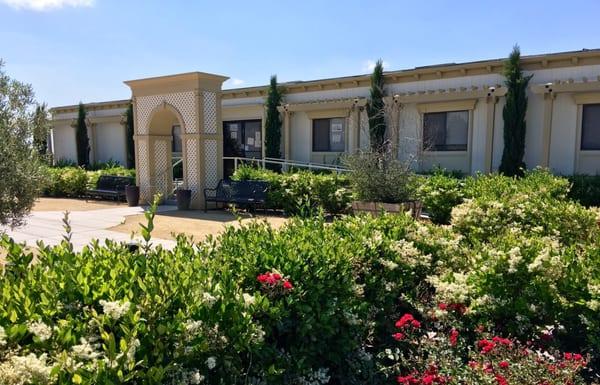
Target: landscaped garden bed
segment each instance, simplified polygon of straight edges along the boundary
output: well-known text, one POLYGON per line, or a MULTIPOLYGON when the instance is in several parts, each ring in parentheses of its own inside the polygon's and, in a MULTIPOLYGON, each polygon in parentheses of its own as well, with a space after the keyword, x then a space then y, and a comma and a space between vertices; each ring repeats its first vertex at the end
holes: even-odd
MULTIPOLYGON (((195 384, 480 384, 559 385, 592 382, 599 366, 600 304, 600 265, 598 212, 567 199, 569 183, 544 172, 535 172, 519 180, 494 176, 467 180, 472 195, 452 209, 451 227, 414 221, 409 215, 345 216, 327 223, 320 217, 293 219, 278 231, 261 222, 230 229, 197 245, 181 236, 174 251, 143 246, 135 252, 122 243, 94 244, 80 253, 72 252, 68 241, 57 247, 43 248, 34 256, 5 237, 0 244, 6 262, 0 286, 0 383, 13 384, 91 383, 96 384, 195 384)), ((152 212, 141 234, 151 243, 152 212)))

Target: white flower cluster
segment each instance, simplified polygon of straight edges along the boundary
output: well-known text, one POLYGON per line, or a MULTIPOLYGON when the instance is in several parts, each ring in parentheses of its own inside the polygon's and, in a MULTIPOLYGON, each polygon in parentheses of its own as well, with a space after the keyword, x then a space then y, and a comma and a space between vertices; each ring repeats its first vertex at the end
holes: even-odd
POLYGON ((435 276, 428 277, 428 282, 434 286, 436 290, 436 296, 440 301, 450 303, 467 303, 474 289, 467 281, 469 276, 466 274, 453 272, 449 276, 442 278, 435 276))
POLYGON ((127 313, 130 307, 130 302, 126 301, 122 303, 118 301, 110 301, 100 300, 99 302, 103 309, 104 314, 115 320, 120 319, 123 315, 127 313))
POLYGON ((52 382, 51 374, 52 366, 47 364, 47 357, 44 353, 38 357, 35 354, 31 353, 25 356, 12 356, 0 364, 0 383, 4 385, 16 385, 39 384, 48 384, 52 382))
POLYGON ((320 368, 316 371, 312 370, 305 376, 299 377, 297 383, 300 385, 321 385, 326 384, 330 381, 329 369, 325 368, 320 368))
POLYGON ((195 369, 190 369, 192 370, 187 369, 179 368, 176 372, 171 375, 168 384, 173 385, 196 385, 200 384, 204 382, 205 378, 199 371, 195 369))
POLYGON ((249 307, 255 303, 255 297, 252 295, 247 293, 243 293, 242 297, 244 302, 245 306, 249 307))
POLYGON ((216 358, 211 356, 212 357, 208 357, 206 361, 206 364, 209 370, 211 370, 215 368, 216 366, 216 358))
POLYGON ((208 307, 212 307, 212 305, 216 302, 218 298, 214 296, 210 293, 208 292, 204 292, 202 296, 202 302, 208 306, 208 307))
POLYGON ((199 320, 190 320, 192 319, 188 320, 184 323, 185 333, 186 339, 190 340, 194 338, 199 335, 202 330, 203 326, 203 322, 199 320))
POLYGON ((428 266, 431 262, 431 254, 423 254, 417 249, 412 241, 407 241, 403 239, 398 241, 393 244, 392 249, 400 256, 401 260, 411 267, 424 266, 428 266))
POLYGON ((93 360, 97 358, 102 354, 95 350, 100 348, 100 344, 94 344, 86 338, 82 337, 80 339, 80 344, 75 345, 72 347, 72 351, 75 356, 81 359, 88 360, 93 360))
POLYGON ((1 325, 0 328, 0 347, 5 346, 7 343, 7 335, 4 328, 1 325))
POLYGON ((52 334, 52 328, 41 321, 28 322, 28 331, 38 337, 41 341, 45 341, 51 338, 52 334))

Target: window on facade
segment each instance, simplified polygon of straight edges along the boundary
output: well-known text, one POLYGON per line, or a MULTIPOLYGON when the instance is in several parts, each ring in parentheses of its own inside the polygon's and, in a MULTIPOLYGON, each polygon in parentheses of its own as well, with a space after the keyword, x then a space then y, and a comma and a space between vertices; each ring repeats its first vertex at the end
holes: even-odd
POLYGON ((176 125, 172 127, 172 152, 177 153, 183 152, 182 151, 182 144, 181 131, 181 127, 178 125, 176 125))
POLYGON ((469 111, 453 111, 451 112, 425 113, 423 125, 423 149, 427 151, 467 151, 468 137, 469 111))
POLYGON ((345 118, 327 118, 325 119, 314 119, 313 122, 312 148, 313 152, 345 152, 345 118))
POLYGON ((583 106, 581 141, 581 150, 600 150, 600 104, 591 104, 583 106))

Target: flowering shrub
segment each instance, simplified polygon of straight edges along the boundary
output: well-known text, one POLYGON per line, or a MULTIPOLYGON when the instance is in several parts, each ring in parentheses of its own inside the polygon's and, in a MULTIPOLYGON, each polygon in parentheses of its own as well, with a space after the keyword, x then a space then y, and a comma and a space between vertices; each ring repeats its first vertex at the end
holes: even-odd
MULTIPOLYGON (((93 244, 76 254, 68 242, 33 252, 2 236, 0 254, 7 264, 0 266, 0 384, 247 384, 377 384, 398 382, 412 384, 538 384, 581 383, 581 377, 591 380, 599 366, 600 336, 600 252, 596 212, 570 202, 560 194, 563 185, 549 183, 543 198, 519 199, 520 190, 507 182, 499 195, 478 186, 485 198, 473 198, 460 205, 453 225, 441 226, 415 221, 407 215, 349 216, 326 222, 322 217, 293 219, 279 231, 259 221, 228 229, 218 237, 195 243, 180 235, 173 251, 143 244, 137 252, 120 243, 93 244), (555 207, 566 209, 562 217, 555 207)), ((150 243, 150 222, 143 232, 150 243)))
MULTIPOLYGON (((534 342, 523 344, 517 340, 496 335, 490 336, 480 328, 460 331, 456 327, 465 327, 458 318, 437 317, 440 311, 429 311, 431 316, 424 320, 424 326, 409 313, 403 315, 394 325, 401 331, 392 336, 397 341, 394 347, 390 347, 379 354, 383 371, 391 377, 395 376, 396 383, 404 385, 460 384, 468 385, 489 384, 508 385, 512 384, 525 385, 547 385, 582 384, 583 380, 580 375, 587 365, 587 357, 577 353, 550 351, 534 342)), ((444 311, 452 310, 445 306, 440 306, 444 311)))

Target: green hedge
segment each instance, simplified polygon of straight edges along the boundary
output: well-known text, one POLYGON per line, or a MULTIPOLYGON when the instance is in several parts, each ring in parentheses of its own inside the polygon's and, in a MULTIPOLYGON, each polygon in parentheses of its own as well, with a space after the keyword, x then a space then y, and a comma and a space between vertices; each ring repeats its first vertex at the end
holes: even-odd
POLYGON ((347 176, 328 173, 315 173, 307 171, 298 171, 287 173, 278 173, 273 171, 246 166, 238 168, 231 179, 237 180, 261 180, 268 181, 270 185, 267 200, 268 207, 272 209, 281 209, 292 215, 301 214, 307 215, 313 214, 320 209, 333 214, 347 213, 351 205, 352 197, 349 188, 349 182, 347 176))
POLYGON ((556 176, 543 169, 537 169, 526 172, 523 178, 517 179, 497 174, 470 176, 460 178, 441 172, 437 172, 427 176, 421 176, 418 185, 418 196, 423 202, 425 209, 436 224, 450 224, 452 209, 466 199, 478 198, 497 199, 517 193, 542 195, 549 198, 555 198, 562 201, 568 199, 588 207, 595 206, 600 206, 600 176, 575 175, 568 178, 556 176))
POLYGON ((135 177, 135 170, 131 169, 127 169, 119 166, 101 169, 94 171, 88 171, 79 167, 66 166, 64 167, 47 167, 47 182, 44 191, 44 195, 55 197, 77 197, 85 194, 87 189, 95 188, 98 179, 100 175, 109 175, 130 176, 135 177))
MULTIPOLYGON (((328 223, 321 218, 293 219, 278 232, 261 221, 228 229, 221 235, 196 245, 180 236, 174 250, 146 247, 132 253, 124 243, 93 244, 77 254, 68 243, 40 249, 35 258, 29 250, 3 237, 0 246, 8 264, 3 267, 0 283, 0 379, 10 383, 28 383, 93 384, 326 384, 379 384, 396 382, 395 376, 416 375, 411 368, 421 365, 432 375, 454 376, 445 383, 470 385, 500 382, 483 370, 461 374, 470 370, 469 359, 482 345, 478 341, 492 336, 509 336, 529 344, 516 352, 521 358, 525 348, 531 349, 531 362, 514 356, 510 373, 521 385, 564 385, 563 377, 546 375, 548 368, 534 365, 559 351, 590 353, 590 377, 598 366, 597 353, 600 349, 600 230, 596 224, 598 212, 559 197, 561 181, 537 175, 509 183, 499 179, 496 189, 490 178, 470 187, 481 195, 456 206, 453 226, 440 226, 414 221, 406 215, 345 216, 328 223), (456 347, 447 343, 449 334, 459 339, 456 347), (407 329, 399 320, 415 317, 407 329), (442 347, 443 358, 433 348, 434 342, 442 347), (533 364, 535 375, 527 374, 533 364)), ((477 359, 498 361, 501 351, 477 359)), ((578 376, 569 382, 582 384, 578 376)))

